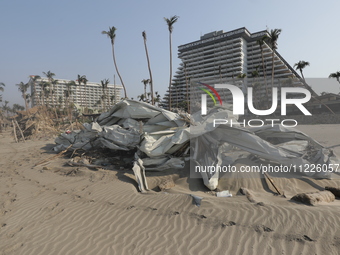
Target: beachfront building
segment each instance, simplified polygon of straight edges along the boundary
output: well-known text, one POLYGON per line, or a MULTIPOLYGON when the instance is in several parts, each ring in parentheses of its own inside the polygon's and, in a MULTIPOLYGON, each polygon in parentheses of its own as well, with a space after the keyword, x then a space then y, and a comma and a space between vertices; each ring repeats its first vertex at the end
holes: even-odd
POLYGON ((71 80, 61 79, 54 79, 56 82, 52 85, 47 78, 40 77, 34 82, 31 75, 31 77, 29 82, 32 96, 31 101, 32 107, 43 104, 52 106, 55 105, 64 108, 68 101, 74 103, 78 107, 82 107, 95 110, 99 110, 103 108, 103 104, 107 108, 113 105, 121 100, 121 96, 122 86, 120 85, 108 84, 106 89, 103 91, 101 83, 87 82, 85 86, 82 82, 80 86, 76 81, 71 87, 66 84, 70 84, 71 80), (102 97, 104 93, 106 96, 102 97), (36 91, 34 94, 34 88, 36 91), (66 91, 72 91, 70 93, 66 91))
MULTIPOLYGON (((297 86, 296 82, 301 85, 301 78, 297 72, 292 68, 278 52, 274 50, 274 63, 272 61, 272 55, 273 51, 268 42, 264 42, 262 48, 257 41, 269 34, 267 30, 251 33, 244 27, 229 32, 219 31, 215 31, 201 36, 199 40, 178 46, 178 56, 181 61, 180 65, 173 78, 171 93, 172 108, 188 99, 187 94, 191 95, 196 92, 192 88, 197 82, 201 82, 211 84, 228 83, 238 85, 243 89, 248 86, 253 86, 259 101, 259 98, 267 93, 271 93, 270 87, 283 86, 282 82, 292 85, 297 86), (274 65, 274 80, 271 79, 272 69, 273 63, 274 65)), ((164 97, 167 108, 169 94, 167 92, 164 97)))

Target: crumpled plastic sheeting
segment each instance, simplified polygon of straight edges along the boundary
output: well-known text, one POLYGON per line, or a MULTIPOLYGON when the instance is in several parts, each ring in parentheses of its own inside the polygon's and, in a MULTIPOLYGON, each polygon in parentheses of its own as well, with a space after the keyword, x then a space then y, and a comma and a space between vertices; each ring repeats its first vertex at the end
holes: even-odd
MULTIPOLYGON (((230 114, 230 111, 225 110, 221 107, 217 107, 210 110, 205 117, 195 114, 192 115, 192 120, 194 124, 190 126, 191 142, 190 148, 191 150, 191 159, 195 165, 202 166, 228 166, 235 160, 231 158, 223 158, 223 156, 231 148, 227 145, 231 145, 269 161, 287 166, 293 165, 298 166, 306 164, 319 164, 328 166, 333 163, 340 163, 332 151, 325 148, 313 139, 305 134, 292 128, 287 128, 277 125, 273 126, 269 125, 257 128, 248 129, 235 126, 231 127, 228 125, 213 125, 213 119, 236 118, 230 114), (282 142, 277 144, 273 144, 268 141, 282 142)), ((204 183, 208 188, 212 190, 216 189, 218 184, 219 172, 217 171, 212 173, 207 172, 201 173, 204 183)), ((304 173, 308 176, 313 177, 330 178, 332 172, 327 172, 314 173, 308 172, 304 173)))
POLYGON ((115 150, 123 150, 127 151, 132 149, 136 147, 140 142, 141 138, 141 134, 136 130, 132 128, 125 129, 117 125, 107 126, 102 127, 97 123, 95 122, 91 124, 84 123, 85 129, 79 132, 76 131, 69 134, 64 133, 55 139, 55 143, 60 144, 53 149, 59 151, 64 149, 73 143, 71 149, 77 149, 81 148, 85 150, 97 147, 98 148, 107 148, 115 150))
POLYGON ((188 123, 182 117, 177 114, 151 105, 143 102, 139 102, 131 100, 125 100, 112 107, 110 111, 102 114, 98 117, 97 121, 90 124, 85 123, 83 131, 75 131, 69 134, 64 133, 55 139, 56 145, 53 150, 59 151, 64 150, 72 144, 71 150, 82 148, 86 150, 93 148, 106 148, 114 150, 131 150, 137 148, 139 152, 144 152, 147 157, 140 158, 141 153, 135 155, 136 159, 133 168, 140 190, 143 191, 147 190, 147 186, 144 171, 147 170, 156 170, 160 171, 171 168, 184 168, 184 159, 171 157, 171 154, 182 148, 184 143, 189 140, 189 130, 188 123))
MULTIPOLYGON (((115 150, 129 150, 137 148, 133 169, 140 191, 148 190, 145 175, 145 170, 162 170, 172 168, 184 168, 184 160, 180 157, 171 156, 185 145, 190 140, 191 160, 194 165, 201 166, 231 165, 236 159, 232 152, 235 147, 248 152, 266 160, 283 165, 320 164, 330 164, 338 161, 331 151, 325 148, 313 139, 301 132, 291 128, 288 129, 278 125, 247 129, 239 126, 219 125, 214 128, 213 119, 227 119, 237 123, 237 117, 229 110, 224 107, 216 107, 210 110, 206 116, 202 116, 200 112, 192 114, 190 119, 191 125, 177 114, 145 103, 131 100, 125 100, 115 105, 109 112, 101 114, 93 124, 84 124, 84 130, 72 132, 71 134, 61 134, 55 141, 57 145, 54 150, 63 150, 72 144, 72 149, 81 148, 85 150, 95 147, 109 148, 115 150)), ((201 176, 205 185, 213 191, 218 185, 219 171, 213 173, 201 172, 201 176)), ((309 173, 309 176, 329 178, 330 172, 322 173, 309 173)))

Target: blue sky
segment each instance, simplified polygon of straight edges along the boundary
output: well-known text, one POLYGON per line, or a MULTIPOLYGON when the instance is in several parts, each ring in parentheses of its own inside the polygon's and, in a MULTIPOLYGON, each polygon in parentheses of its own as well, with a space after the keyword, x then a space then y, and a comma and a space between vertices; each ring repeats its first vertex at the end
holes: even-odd
MULTIPOLYGON (((136 97, 143 92, 142 79, 149 78, 142 36, 142 31, 146 31, 148 39, 147 41, 154 81, 155 89, 163 95, 168 85, 169 75, 169 50, 167 26, 163 18, 178 15, 180 18, 174 26, 173 37, 173 74, 178 67, 177 46, 199 39, 201 35, 217 30, 229 31, 245 26, 250 32, 278 28, 282 29, 278 44, 278 52, 292 65, 300 60, 310 61, 310 67, 305 68, 305 77, 327 78, 330 73, 340 71, 340 53, 339 49, 340 35, 338 31, 340 20, 340 1, 336 0, 319 1, 311 0, 286 1, 266 0, 241 0, 237 1, 215 0, 206 1, 200 0, 174 0, 170 1, 154 0, 135 1, 129 0, 61 0, 57 1, 35 0, 26 1, 20 0, 0 1, 0 81, 6 84, 3 100, 24 104, 15 84, 28 81, 28 75, 39 75, 50 70, 56 74, 56 79, 76 79, 77 74, 86 75, 89 81, 97 82, 108 77, 112 82, 115 72, 112 59, 110 40, 100 32, 108 29, 110 25, 117 27, 115 46, 117 64, 126 86, 129 97, 136 97)), ((313 88, 318 92, 325 91, 339 93, 339 86, 320 86, 313 88)))

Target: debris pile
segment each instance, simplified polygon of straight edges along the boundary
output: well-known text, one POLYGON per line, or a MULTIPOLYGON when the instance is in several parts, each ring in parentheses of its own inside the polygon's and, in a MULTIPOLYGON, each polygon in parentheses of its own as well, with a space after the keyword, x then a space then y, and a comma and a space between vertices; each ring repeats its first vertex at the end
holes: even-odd
POLYGON ((26 139, 32 139, 46 137, 52 137, 59 133, 57 129, 55 128, 55 124, 52 118, 49 118, 45 107, 40 106, 36 106, 26 111, 17 111, 18 115, 13 119, 13 132, 15 137, 17 136, 18 138, 23 136, 26 139))
MULTIPOLYGON (((331 172, 328 166, 338 161, 331 149, 325 148, 306 134, 291 128, 285 128, 279 125, 250 128, 246 128, 239 125, 230 126, 226 125, 215 125, 215 119, 227 119, 237 123, 237 117, 233 115, 227 106, 220 106, 210 109, 204 117, 200 111, 191 115, 174 113, 145 103, 131 100, 125 100, 115 105, 109 112, 101 114, 95 122, 84 124, 84 129, 68 133, 63 133, 54 141, 58 144, 54 149, 59 152, 66 149, 75 150, 81 149, 86 150, 104 148, 114 150, 134 152, 134 161, 132 169, 136 177, 137 182, 141 191, 148 190, 145 174, 145 170, 158 171, 173 168, 183 168, 190 152, 190 167, 198 167, 211 166, 215 167, 232 165, 236 159, 234 151, 245 151, 252 155, 255 161, 262 160, 284 166, 291 172, 296 170, 290 166, 298 166, 306 164, 313 164, 322 166, 323 171, 300 173, 313 177, 330 178, 331 172)), ((200 173, 205 185, 211 190, 215 190, 218 184, 219 176, 219 171, 201 171, 200 173)))

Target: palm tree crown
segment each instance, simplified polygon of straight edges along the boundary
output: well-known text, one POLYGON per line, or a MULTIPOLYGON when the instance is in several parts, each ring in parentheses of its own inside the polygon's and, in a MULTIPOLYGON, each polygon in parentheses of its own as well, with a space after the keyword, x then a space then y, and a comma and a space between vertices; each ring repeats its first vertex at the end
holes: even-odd
POLYGON ((3 82, 0 82, 0 91, 4 91, 4 88, 2 88, 6 86, 5 85, 3 82))
POLYGON ((169 88, 168 87, 169 94, 169 111, 171 108, 171 94, 172 76, 172 38, 173 24, 177 21, 179 17, 175 15, 169 18, 164 18, 164 19, 167 24, 169 32, 169 39, 170 57, 170 71, 169 88))
POLYGON ((110 26, 108 31, 103 31, 100 33, 105 34, 111 39, 112 53, 113 59, 115 68, 117 73, 119 77, 124 90, 124 94, 125 98, 127 98, 127 94, 125 86, 121 76, 118 70, 118 69, 115 57, 114 46, 114 42, 116 35, 115 33, 116 29, 113 25, 111 28, 110 26))
POLYGON ((304 81, 305 79, 303 74, 303 70, 305 67, 310 65, 310 63, 306 61, 300 60, 302 61, 298 61, 300 62, 294 64, 295 69, 300 71, 301 75, 304 81))
POLYGON ((281 29, 272 29, 269 33, 267 38, 266 39, 270 46, 271 46, 272 52, 272 72, 271 76, 272 82, 272 88, 274 84, 274 70, 275 66, 274 62, 275 56, 275 52, 277 48, 277 42, 278 38, 281 33, 281 29))
POLYGON ((277 48, 277 44, 278 38, 281 33, 282 30, 280 29, 272 29, 269 34, 267 38, 270 45, 273 50, 276 50, 277 48))
POLYGON ((26 94, 29 87, 29 85, 27 82, 26 84, 22 82, 18 83, 20 84, 16 84, 18 87, 18 89, 21 93, 25 103, 26 112, 28 109, 28 98, 27 94, 26 94))
POLYGON ((340 72, 338 71, 334 73, 331 73, 329 76, 329 78, 335 78, 340 84, 340 72))
POLYGON ((142 34, 142 36, 144 40, 144 44, 146 55, 148 67, 150 78, 149 82, 150 86, 151 94, 151 102, 153 106, 154 104, 154 98, 153 81, 151 69, 149 57, 146 41, 147 41, 147 36, 145 31, 143 31, 142 34))
POLYGON ((169 32, 172 33, 173 29, 173 24, 178 21, 179 16, 175 15, 169 18, 169 19, 164 17, 165 22, 167 23, 169 32))
POLYGON ((110 26, 108 31, 103 31, 100 33, 105 34, 110 38, 111 41, 111 44, 114 44, 114 42, 116 34, 115 33, 116 29, 113 25, 111 28, 110 26))

